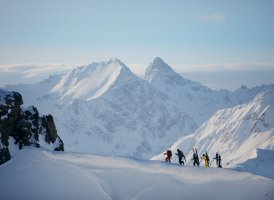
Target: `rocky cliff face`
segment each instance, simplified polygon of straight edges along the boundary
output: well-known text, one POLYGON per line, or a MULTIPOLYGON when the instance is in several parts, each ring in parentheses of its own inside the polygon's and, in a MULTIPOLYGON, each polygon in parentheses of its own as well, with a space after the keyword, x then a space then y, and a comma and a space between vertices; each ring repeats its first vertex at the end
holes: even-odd
POLYGON ((26 108, 21 107, 23 100, 21 94, 14 92, 9 92, 4 90, 0 90, 0 145, 0 164, 2 164, 9 160, 16 151, 21 149, 25 146, 34 146, 40 148, 51 150, 62 151, 64 150, 64 145, 57 132, 52 115, 45 115, 40 117, 37 109, 33 106, 26 108))

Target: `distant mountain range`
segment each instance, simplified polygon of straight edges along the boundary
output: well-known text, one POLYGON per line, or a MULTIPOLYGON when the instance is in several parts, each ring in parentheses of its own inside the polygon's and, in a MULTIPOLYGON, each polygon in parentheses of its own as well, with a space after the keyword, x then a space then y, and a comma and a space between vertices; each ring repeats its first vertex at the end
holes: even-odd
POLYGON ((42 114, 51 113, 54 117, 58 133, 64 142, 66 151, 71 151, 95 153, 113 155, 124 155, 142 158, 149 158, 163 151, 181 137, 192 133, 214 114, 218 110, 231 107, 251 101, 258 93, 269 90, 274 90, 274 85, 266 85, 255 87, 251 89, 243 87, 233 92, 226 90, 213 90, 199 83, 184 78, 176 72, 160 58, 155 58, 146 70, 145 77, 141 78, 132 73, 128 67, 119 60, 114 58, 106 62, 93 63, 86 66, 79 67, 63 75, 52 76, 41 82, 29 85, 23 84, 7 86, 3 89, 21 92, 24 97, 26 105, 35 105, 42 114))

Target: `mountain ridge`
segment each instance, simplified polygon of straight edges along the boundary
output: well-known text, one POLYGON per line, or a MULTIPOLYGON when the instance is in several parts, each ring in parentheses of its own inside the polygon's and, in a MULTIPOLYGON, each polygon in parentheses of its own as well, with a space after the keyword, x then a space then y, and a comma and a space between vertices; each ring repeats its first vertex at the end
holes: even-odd
MULTIPOLYGON (((274 107, 273 103, 274 95, 274 90, 268 90, 258 94, 254 99, 247 103, 230 108, 223 109, 218 111, 208 120, 192 134, 181 138, 170 148, 175 151, 178 148, 183 148, 189 160, 192 156, 192 148, 196 146, 200 155, 207 151, 212 158, 217 151, 222 155, 223 164, 226 168, 228 166, 230 167, 244 162, 255 157, 257 148, 264 149, 274 150, 274 107)), ((153 159, 162 159, 160 155, 153 157, 153 159)))
POLYGON ((109 87, 117 81, 122 76, 126 76, 132 73, 129 68, 116 58, 112 58, 107 62, 102 62, 92 63, 86 66, 79 67, 73 70, 62 78, 58 84, 51 90, 54 93, 59 93, 62 100, 68 97, 74 99, 80 98, 86 100, 91 100, 100 96, 107 91, 109 87))
POLYGON ((199 83, 184 79, 160 58, 155 58, 151 65, 156 69, 163 67, 162 75, 150 81, 137 76, 128 69, 122 62, 117 59, 92 64, 75 69, 64 75, 58 80, 49 79, 46 87, 44 83, 29 86, 23 85, 14 87, 28 94, 32 104, 39 108, 42 113, 51 110, 55 118, 56 125, 64 141, 67 150, 72 151, 120 155, 125 155, 144 158, 149 158, 154 155, 161 152, 182 136, 190 134, 219 109, 232 107, 242 102, 250 101, 258 92, 267 88, 245 90, 244 96, 241 92, 236 93, 225 90, 219 91, 212 90, 199 83), (81 76, 83 70, 91 70, 90 75, 87 71, 81 76), (44 95, 40 88, 45 88, 44 95), (163 66, 154 66, 158 63, 163 66), (67 87, 62 87, 67 82, 67 87))

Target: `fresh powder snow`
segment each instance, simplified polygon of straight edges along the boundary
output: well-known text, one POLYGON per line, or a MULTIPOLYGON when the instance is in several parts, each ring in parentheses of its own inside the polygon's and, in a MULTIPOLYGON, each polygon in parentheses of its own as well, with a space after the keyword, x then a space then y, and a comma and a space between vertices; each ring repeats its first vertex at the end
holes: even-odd
POLYGON ((20 199, 23 200, 54 200, 61 199, 70 200, 79 199, 84 200, 93 199, 108 200, 112 199, 127 200, 148 200, 155 199, 164 200, 168 199, 179 200, 184 199, 203 200, 218 199, 229 200, 233 199, 242 200, 257 200, 274 199, 274 180, 249 173, 226 169, 195 167, 186 166, 182 167, 177 164, 169 164, 162 162, 128 158, 126 157, 110 157, 97 155, 87 154, 43 151, 35 148, 26 148, 21 151, 10 161, 0 166, 0 189, 1 199, 10 200, 20 199))

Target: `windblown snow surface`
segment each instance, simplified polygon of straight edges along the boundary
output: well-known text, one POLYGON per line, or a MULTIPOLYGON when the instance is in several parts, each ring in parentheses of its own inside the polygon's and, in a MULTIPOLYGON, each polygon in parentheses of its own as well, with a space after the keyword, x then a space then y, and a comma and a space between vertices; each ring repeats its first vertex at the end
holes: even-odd
POLYGON ((157 161, 140 160, 123 157, 111 157, 88 154, 57 152, 49 152, 29 147, 17 153, 12 160, 0 166, 0 198, 4 200, 58 200, 62 199, 67 200, 73 200, 77 199, 84 200, 93 199, 108 200, 112 199, 121 200, 150 200, 155 199, 159 200, 176 199, 195 199, 209 200, 213 199, 232 200, 259 200, 274 199, 274 180, 269 178, 254 175, 250 173, 236 171, 229 169, 208 168, 184 166, 157 161))

